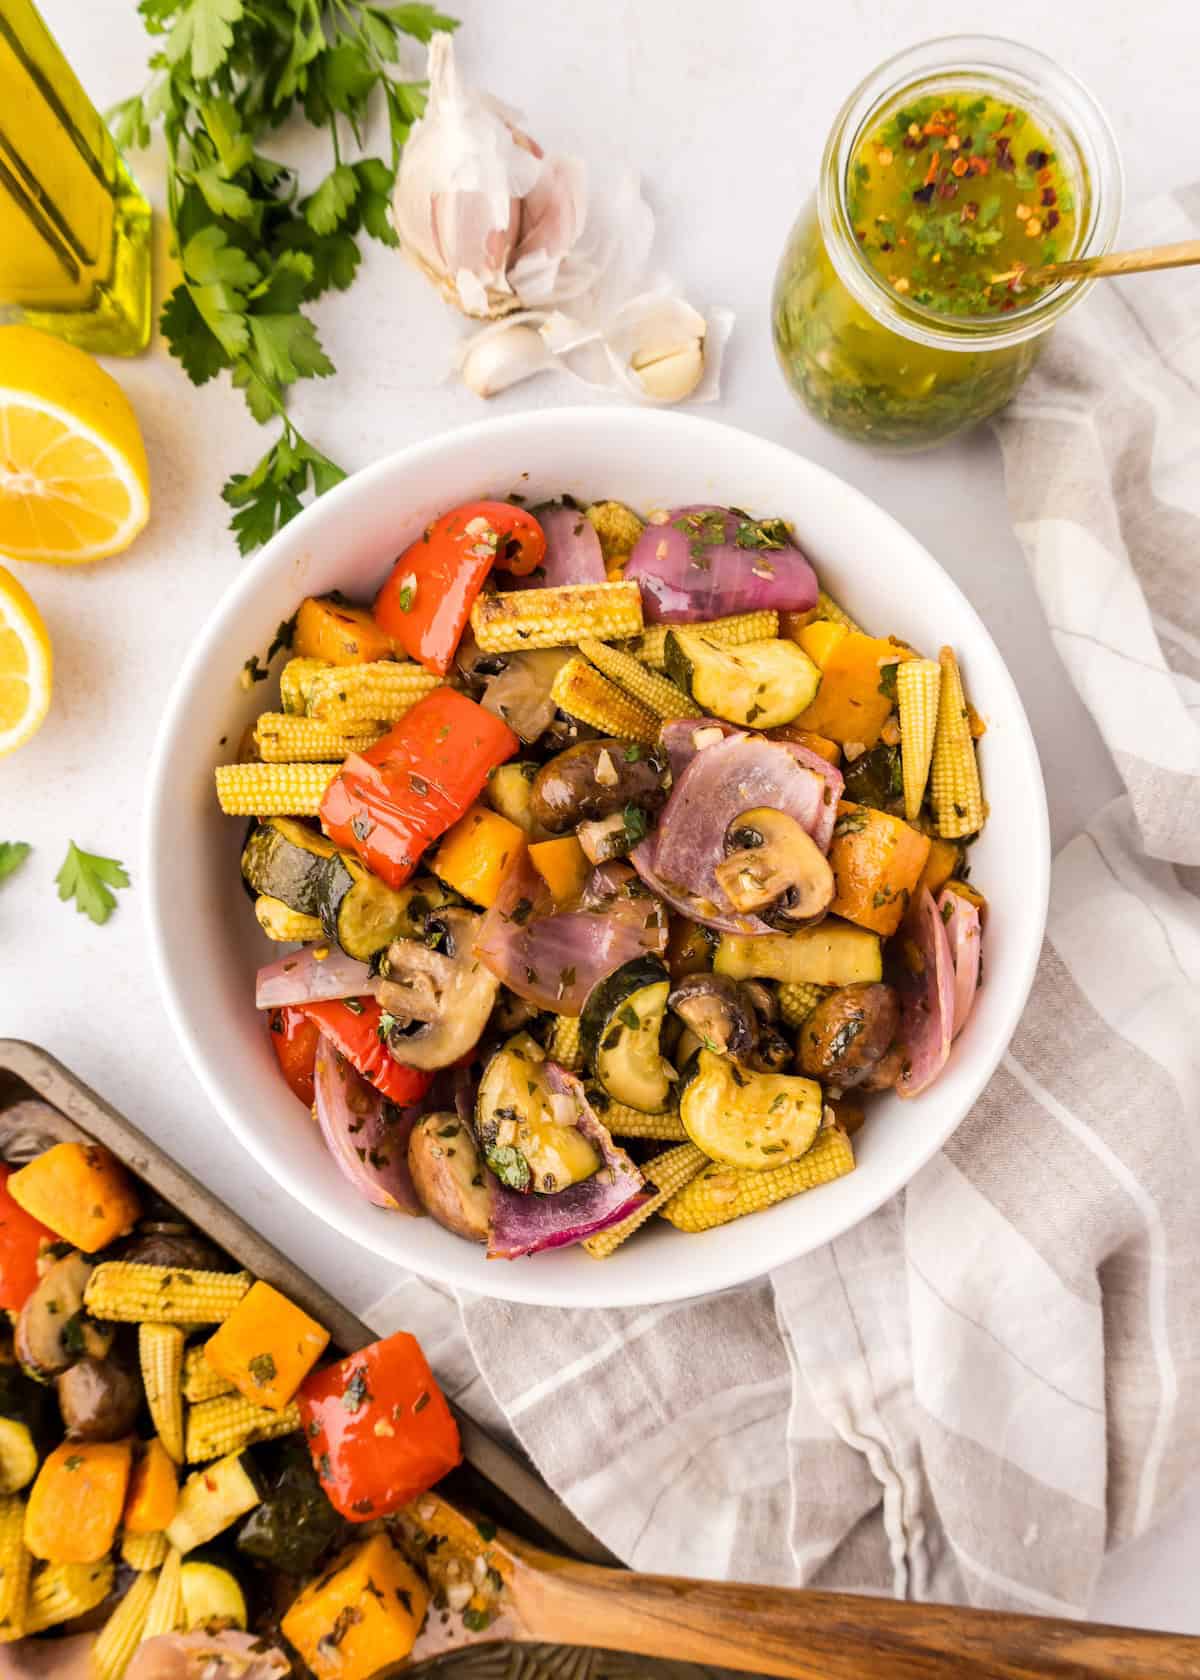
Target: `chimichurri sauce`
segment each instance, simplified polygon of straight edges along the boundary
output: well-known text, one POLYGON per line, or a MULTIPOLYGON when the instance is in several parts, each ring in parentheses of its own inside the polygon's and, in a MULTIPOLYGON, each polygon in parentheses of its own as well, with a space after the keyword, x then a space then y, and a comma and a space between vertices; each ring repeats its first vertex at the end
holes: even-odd
POLYGON ((1046 129, 1029 114, 986 93, 927 97, 908 102, 881 121, 854 151, 848 184, 847 207, 862 253, 902 299, 943 314, 980 317, 1007 312, 1036 298, 1039 290, 1021 285, 1022 271, 1072 254, 1076 233, 1075 196, 1046 129))

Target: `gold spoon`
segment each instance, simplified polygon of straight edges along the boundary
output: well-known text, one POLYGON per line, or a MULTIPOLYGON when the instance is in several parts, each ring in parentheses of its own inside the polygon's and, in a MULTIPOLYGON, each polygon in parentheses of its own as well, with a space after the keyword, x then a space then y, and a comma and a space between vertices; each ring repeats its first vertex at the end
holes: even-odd
POLYGON ((1029 268, 1017 267, 1007 272, 991 275, 991 283, 1004 284, 1016 281, 1018 289, 1049 285, 1065 280, 1103 278, 1200 264, 1200 239, 1062 261, 1029 268))

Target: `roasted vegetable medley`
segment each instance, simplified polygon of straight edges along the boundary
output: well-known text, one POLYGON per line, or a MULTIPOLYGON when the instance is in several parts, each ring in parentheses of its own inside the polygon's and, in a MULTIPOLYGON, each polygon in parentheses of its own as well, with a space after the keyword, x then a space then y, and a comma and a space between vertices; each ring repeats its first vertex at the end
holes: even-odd
POLYGON ((362 1680, 411 1653, 432 1602, 438 1621, 458 1614, 470 1630, 487 1628, 500 1601, 483 1574, 453 1601, 430 1578, 423 1547, 414 1540, 426 1509, 445 1509, 427 1491, 461 1460, 457 1425, 416 1341, 403 1332, 327 1364, 328 1332, 266 1281, 255 1280, 137 1183, 107 1151, 94 1144, 61 1141, 18 1168, 0 1167, 0 1301, 13 1327, 0 1367, 0 1666, 5 1674, 87 1672, 96 1680, 153 1680, 165 1674, 242 1674, 249 1680, 310 1672, 321 1680, 362 1680))
POLYGON ((293 948, 258 972, 256 992, 285 1079, 316 1117, 336 1164, 372 1204, 436 1221, 504 1259, 576 1243, 603 1259, 657 1213, 681 1231, 702 1232, 850 1172, 863 1095, 886 1089, 915 1098, 937 1078, 975 1001, 985 901, 967 881, 966 848, 986 818, 974 743, 983 726, 967 702, 953 649, 929 658, 897 638, 866 633, 828 596, 784 520, 708 505, 640 515, 613 501, 582 507, 569 498, 529 513, 513 501, 471 503, 441 516, 399 557, 371 607, 332 597, 305 599, 297 613, 277 711, 262 714, 239 761, 215 772, 223 811, 253 820, 240 865, 264 934, 293 948))

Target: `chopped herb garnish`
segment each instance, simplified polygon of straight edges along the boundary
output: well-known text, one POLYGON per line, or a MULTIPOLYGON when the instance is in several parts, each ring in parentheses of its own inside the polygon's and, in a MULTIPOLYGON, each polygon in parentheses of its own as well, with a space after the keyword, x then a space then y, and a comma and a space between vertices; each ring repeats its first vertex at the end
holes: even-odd
POLYGON ((276 1362, 270 1353, 261 1353, 252 1357, 248 1362, 248 1370, 252 1379, 257 1386, 267 1386, 274 1380, 277 1374, 276 1362))

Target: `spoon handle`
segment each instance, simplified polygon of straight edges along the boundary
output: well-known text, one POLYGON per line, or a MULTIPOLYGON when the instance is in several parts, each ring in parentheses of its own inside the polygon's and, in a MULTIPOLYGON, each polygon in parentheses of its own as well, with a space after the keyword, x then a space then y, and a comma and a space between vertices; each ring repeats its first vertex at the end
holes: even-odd
POLYGON ((1031 1616, 821 1592, 630 1574, 550 1557, 514 1546, 516 1566, 511 1586, 523 1640, 561 1642, 690 1661, 797 1680, 962 1680, 1003 1680, 1195 1680, 1200 1673, 1200 1639, 1031 1616))
POLYGON ((1185 241, 1062 261, 1026 270, 1021 276, 1022 286, 1043 285, 1074 278, 1103 278, 1200 264, 1200 239, 1185 241))

